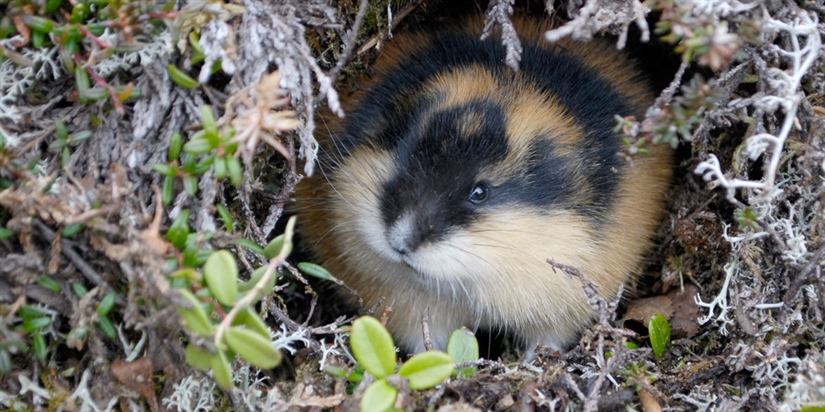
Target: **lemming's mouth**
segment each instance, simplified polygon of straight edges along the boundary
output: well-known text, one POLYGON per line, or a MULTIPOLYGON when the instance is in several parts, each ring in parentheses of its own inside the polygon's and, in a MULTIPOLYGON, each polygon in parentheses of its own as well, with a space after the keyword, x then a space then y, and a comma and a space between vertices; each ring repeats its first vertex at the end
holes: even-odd
POLYGON ((415 274, 415 278, 419 280, 424 281, 428 280, 431 277, 427 273, 423 271, 410 262, 407 258, 402 258, 402 263, 408 268, 415 274))

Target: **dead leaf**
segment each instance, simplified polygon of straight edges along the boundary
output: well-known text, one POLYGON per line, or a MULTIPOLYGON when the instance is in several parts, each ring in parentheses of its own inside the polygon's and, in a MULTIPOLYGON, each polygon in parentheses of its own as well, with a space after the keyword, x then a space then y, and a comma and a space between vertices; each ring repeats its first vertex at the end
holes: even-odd
POLYGON ((662 407, 653 395, 645 389, 641 389, 639 392, 639 397, 642 408, 644 412, 662 412, 662 407))
POLYGON ((698 307, 695 302, 694 297, 698 292, 698 287, 689 284, 685 286, 685 292, 674 290, 666 295, 636 300, 629 303, 628 308, 621 322, 624 328, 636 331, 643 337, 647 337, 647 326, 652 316, 660 314, 667 318, 671 326, 672 336, 676 338, 684 338, 693 336, 698 333, 699 327, 697 319, 700 315, 698 307))
POLYGON ((127 388, 140 394, 147 402, 151 411, 158 412, 158 405, 154 390, 154 385, 152 380, 153 368, 151 360, 147 357, 143 357, 133 362, 125 362, 120 360, 116 360, 112 363, 111 368, 112 372, 117 380, 127 388))
POLYGON ((58 271, 60 263, 60 258, 62 251, 62 238, 60 235, 56 235, 52 241, 49 263, 48 262, 47 275, 54 275, 58 271))

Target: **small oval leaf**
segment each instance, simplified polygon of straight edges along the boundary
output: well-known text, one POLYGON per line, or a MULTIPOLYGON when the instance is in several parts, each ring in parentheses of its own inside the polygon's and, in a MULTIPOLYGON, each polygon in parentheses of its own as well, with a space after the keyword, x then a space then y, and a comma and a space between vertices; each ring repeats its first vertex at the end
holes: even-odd
POLYGON ((117 336, 116 328, 109 318, 104 316, 98 318, 98 324, 104 334, 110 339, 115 339, 117 336))
POLYGON ((233 384, 230 366, 226 355, 223 351, 219 351, 211 360, 211 367, 215 381, 225 389, 230 389, 233 384))
POLYGON ((256 332, 250 330, 234 327, 227 330, 225 336, 225 340, 230 349, 237 353, 242 358, 254 366, 263 369, 272 369, 280 363, 282 357, 279 351, 272 346, 271 340, 263 337, 256 332))
POLYGON ((379 379, 371 384, 365 391, 361 401, 361 411, 385 411, 393 407, 397 396, 398 390, 390 385, 385 379, 379 379))
POLYGON ((194 155, 198 155, 206 153, 212 150, 212 146, 209 141, 204 138, 198 138, 194 137, 183 145, 183 151, 194 155))
MULTIPOLYGON (((454 363, 458 363, 478 360, 480 355, 478 342, 472 331, 464 327, 460 329, 453 331, 449 339, 447 346, 447 352, 454 363)), ((474 375, 477 369, 476 367, 465 367, 455 371, 457 376, 458 374, 468 377, 474 375)))
POLYGON ((189 291, 185 289, 180 289, 178 291, 183 299, 190 303, 193 308, 185 308, 181 306, 177 308, 187 327, 192 331, 198 334, 206 336, 211 334, 212 330, 212 327, 206 314, 197 298, 189 291))
POLYGON ((450 376, 454 368, 454 364, 450 356, 443 352, 437 351, 430 351, 418 354, 403 364, 399 371, 399 375, 409 379, 411 389, 425 389, 433 387, 437 385, 450 376))
POLYGON ((233 255, 224 249, 211 254, 204 265, 204 278, 212 294, 221 304, 229 306, 235 303, 237 299, 238 283, 238 269, 233 255))
MULTIPOLYGON (((238 288, 240 292, 248 292, 254 288, 265 273, 268 267, 269 266, 262 266, 255 270, 251 275, 249 281, 245 282, 239 282, 238 288)), ((273 272, 268 281, 263 288, 264 292, 269 291, 273 289, 277 279, 277 272, 273 272)))
POLYGON ((666 317, 660 314, 656 314, 650 319, 648 328, 650 337, 651 345, 656 356, 656 357, 660 357, 664 355, 671 342, 671 327, 666 317))
POLYGON ((185 350, 185 357, 186 361, 190 366, 203 371, 207 371, 210 367, 213 361, 213 357, 217 357, 217 354, 209 353, 207 350, 189 343, 185 350))
POLYGON ((189 211, 185 209, 179 212, 167 232, 165 236, 176 248, 183 249, 186 245, 186 240, 189 233, 188 218, 189 220, 189 211))
POLYGON ((264 253, 264 249, 254 241, 244 238, 238 239, 238 244, 243 248, 258 254, 263 255, 264 253))
POLYGON ((183 87, 188 89, 192 89, 200 85, 199 84, 198 81, 194 79, 174 65, 170 63, 167 67, 167 71, 169 75, 171 80, 175 83, 183 87))
POLYGON ((42 329, 52 324, 52 319, 49 317, 38 317, 40 318, 35 318, 24 321, 22 326, 24 331, 27 333, 31 333, 42 329))
POLYGON ((59 293, 62 289, 61 285, 55 280, 51 277, 47 275, 42 275, 36 284, 43 287, 55 293, 59 293))
POLYGON ((239 312, 233 322, 233 325, 245 325, 248 330, 255 332, 262 337, 271 341, 271 336, 268 328, 261 318, 250 306, 239 312))
POLYGON ((170 139, 170 143, 168 153, 168 158, 170 162, 174 161, 179 159, 182 149, 183 143, 182 135, 177 131, 172 134, 170 139))
POLYGON ((331 273, 321 266, 313 263, 307 262, 301 262, 296 265, 299 270, 307 275, 315 277, 324 280, 334 280, 335 278, 331 274, 331 273))
POLYGON ((227 169, 229 176, 230 180, 234 186, 239 187, 243 184, 243 170, 242 166, 240 162, 237 158, 233 157, 229 157, 226 162, 227 162, 227 169))
POLYGON ((47 354, 47 345, 44 336, 39 332, 34 332, 32 339, 32 345, 34 353, 36 357, 41 363, 45 363, 47 354))
POLYGON ((268 259, 272 259, 278 255, 282 248, 284 244, 284 234, 281 234, 269 242, 264 248, 264 256, 268 259))
POLYGON ((101 301, 96 310, 99 316, 103 317, 108 315, 114 307, 116 300, 116 294, 113 292, 109 292, 101 301))
POLYGON ((354 356, 363 367, 374 376, 379 379, 394 373, 396 364, 396 355, 392 338, 390 334, 380 321, 370 316, 363 316, 353 323, 350 340, 354 356))

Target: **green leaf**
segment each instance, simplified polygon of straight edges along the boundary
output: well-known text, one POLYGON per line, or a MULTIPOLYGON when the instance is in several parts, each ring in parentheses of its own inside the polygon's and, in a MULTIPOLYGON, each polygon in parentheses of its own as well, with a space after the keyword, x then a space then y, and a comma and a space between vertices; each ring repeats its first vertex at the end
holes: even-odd
MULTIPOLYGON (((461 329, 453 331, 449 339, 447 346, 447 352, 454 363, 458 363, 479 360, 479 345, 477 340, 473 333, 469 329, 462 327, 461 329)), ((477 367, 465 367, 455 371, 455 375, 462 375, 466 377, 472 376, 477 372, 477 367)))
POLYGON ((438 351, 429 351, 423 353, 417 354, 402 365, 399 371, 399 375, 409 379, 411 389, 425 389, 433 387, 439 384, 452 374, 454 367, 453 361, 446 353, 438 351))
POLYGON ((198 188, 198 178, 194 176, 187 176, 183 178, 184 190, 188 197, 193 197, 196 195, 198 188))
POLYGON ((188 75, 172 64, 167 65, 167 71, 172 81, 176 84, 185 88, 190 89, 195 88, 199 86, 199 82, 188 75))
POLYGON ((87 130, 86 131, 82 131, 75 133, 71 135, 67 138, 67 142, 71 144, 76 144, 86 140, 92 136, 92 132, 87 130))
POLYGON ((4 375, 8 375, 11 371, 11 361, 10 356, 8 351, 4 350, 0 350, 0 372, 4 375))
POLYGON ((167 164, 162 163, 158 163, 153 165, 153 170, 158 173, 164 176, 171 177, 175 176, 178 172, 177 167, 174 167, 167 164))
POLYGON ((0 39, 6 39, 7 37, 16 33, 16 29, 14 25, 10 16, 6 15, 0 17, 0 39))
POLYGON ((326 269, 319 265, 313 263, 307 262, 301 262, 296 265, 299 270, 307 275, 315 277, 324 280, 334 280, 335 278, 326 269))
POLYGON ((100 36, 105 32, 105 28, 102 24, 96 23, 88 23, 86 27, 90 32, 96 36, 100 36))
POLYGON ((68 164, 70 159, 70 152, 68 148, 69 147, 65 147, 62 152, 61 155, 61 167, 63 168, 67 167, 68 164))
POLYGON ((825 406, 803 406, 800 410, 800 412, 825 412, 825 406))
POLYGON ((68 131, 66 126, 65 123, 60 120, 56 120, 55 123, 55 133, 60 140, 66 140, 68 137, 68 131))
POLYGON ((166 176, 164 179, 162 191, 162 203, 165 205, 169 205, 172 201, 174 197, 174 178, 170 176, 166 176))
POLYGON ((108 317, 104 316, 98 318, 98 324, 105 335, 110 339, 114 339, 117 337, 116 328, 108 317))
POLYGON ((212 146, 209 141, 204 138, 200 138, 192 137, 183 147, 183 151, 190 154, 198 155, 206 153, 212 150, 212 146))
POLYGON ((234 220, 229 212, 222 204, 218 203, 216 206, 218 214, 224 222, 227 232, 232 232, 234 227, 234 220))
POLYGON ((46 3, 46 14, 50 14, 54 13, 63 1, 64 0, 47 0, 46 3))
POLYGON ((14 235, 14 232, 6 228, 2 227, 0 227, 0 241, 2 241, 7 239, 14 235))
POLYGON ((166 239, 170 241, 176 248, 183 249, 186 245, 186 239, 189 234, 188 220, 189 218, 189 211, 185 209, 180 211, 180 212, 173 222, 166 234, 166 239))
POLYGON ((216 154, 212 153, 197 162, 193 169, 193 173, 197 175, 202 175, 208 171, 212 168, 216 158, 216 154))
POLYGON ((99 316, 103 317, 108 315, 114 307, 116 299, 116 294, 113 292, 109 292, 101 301, 96 310, 99 316))
POLYGON ((58 139, 51 142, 48 147, 50 151, 55 152, 59 151, 65 148, 66 148, 67 144, 68 144, 66 140, 62 139, 58 139))
POLYGON ((40 49, 44 46, 46 38, 46 32, 41 31, 37 30, 33 30, 31 34, 31 43, 32 47, 36 49, 40 49))
POLYGON ((324 372, 333 376, 339 377, 342 378, 346 378, 348 372, 343 368, 332 365, 326 365, 323 370, 324 372))
POLYGON ((28 305, 22 305, 18 311, 18 315, 24 320, 28 320, 41 317, 49 317, 50 315, 48 311, 42 308, 36 306, 28 305))
POLYGON ((189 343, 185 350, 185 360, 190 366, 203 371, 207 371, 210 367, 213 361, 213 359, 219 355, 211 353, 200 347, 189 343))
POLYGON ((384 379, 379 379, 371 384, 365 391, 361 401, 361 411, 386 411, 393 407, 397 396, 398 390, 392 386, 384 379))
POLYGON ((179 305, 177 309, 187 327, 192 331, 198 334, 206 336, 210 335, 212 332, 212 326, 199 300, 189 291, 185 289, 179 289, 178 291, 183 299, 187 301, 192 307, 190 308, 185 308, 179 305))
POLYGON ((660 314, 656 314, 650 319, 648 328, 650 337, 651 345, 657 358, 663 356, 671 342, 671 327, 666 317, 660 314))
POLYGON ((74 282, 70 284, 72 288, 77 297, 82 299, 88 292, 88 289, 82 284, 78 282, 74 282))
POLYGON ((215 381, 225 389, 229 389, 233 386, 231 371, 228 359, 224 351, 218 351, 217 356, 214 356, 211 360, 211 368, 212 368, 215 381))
POLYGON ((238 241, 238 245, 248 250, 261 255, 264 255, 264 248, 263 248, 255 242, 251 240, 244 238, 240 238, 238 241))
POLYGON ((44 336, 38 331, 33 334, 32 340, 32 344, 34 352, 36 357, 41 363, 45 363, 47 354, 47 345, 44 336))
POLYGON ((180 156, 183 144, 182 139, 182 135, 178 132, 174 132, 170 139, 170 143, 168 153, 168 158, 170 162, 173 161, 178 160, 180 156))
POLYGON ((237 301, 238 283, 238 268, 233 255, 224 249, 213 253, 208 259, 204 266, 204 278, 212 294, 221 304, 229 306, 233 305, 237 301))
MULTIPOLYGON (((238 288, 240 292, 247 292, 253 289, 258 282, 263 276, 267 270, 267 266, 262 266, 255 270, 250 276, 250 280, 245 282, 240 282, 238 288)), ((273 272, 267 284, 263 286, 264 291, 270 291, 274 288, 277 278, 277 272, 273 272)))
POLYGON ((230 179, 234 186, 239 187, 242 185, 243 181, 242 167, 240 161, 235 157, 229 157, 227 160, 227 167, 230 179))
MULTIPOLYGON (((264 248, 263 255, 268 259, 272 259, 278 255, 282 248, 284 244, 284 234, 281 234, 270 241, 264 248)), ((287 256, 289 253, 287 251, 287 256)))
POLYGON ((51 317, 38 317, 40 318, 35 318, 24 321, 22 325, 22 329, 27 333, 32 333, 40 330, 50 325, 51 325, 52 321, 51 317))
POLYGON ((222 179, 226 177, 227 169, 226 157, 221 156, 216 158, 214 162, 215 177, 218 179, 222 179))
POLYGON ((63 237, 70 238, 78 234, 84 229, 84 225, 79 223, 71 224, 64 227, 63 228, 61 233, 63 237))
POLYGON ((396 355, 392 338, 390 334, 384 326, 375 318, 368 316, 362 316, 353 323, 350 340, 354 356, 363 367, 374 376, 379 379, 394 373, 396 365, 396 355))
POLYGON ((238 312, 239 313, 233 321, 233 325, 243 325, 247 326, 248 330, 255 332, 263 338, 271 341, 271 337, 269 329, 261 318, 250 306, 238 312))
POLYGON ((96 101, 105 99, 110 96, 110 92, 108 88, 100 87, 91 87, 79 93, 81 97, 81 101, 96 101))
POLYGON ((216 122, 210 105, 202 105, 201 108, 201 116, 200 116, 203 129, 206 139, 211 142, 213 147, 217 146, 219 136, 216 122))
POLYGON ((49 276, 43 274, 37 282, 38 285, 47 289, 55 293, 59 293, 62 289, 59 283, 49 276))
POLYGON ((22 15, 23 22, 33 30, 42 32, 47 33, 52 31, 54 27, 54 22, 46 18, 41 17, 37 16, 27 15, 22 15))
POLYGON ((251 330, 234 327, 227 330, 224 336, 226 342, 230 349, 237 353, 242 358, 254 366, 263 369, 271 369, 278 365, 281 361, 282 357, 279 351, 272 346, 271 339, 264 338, 256 332, 251 330))
POLYGON ((86 102, 87 100, 84 96, 87 90, 91 87, 90 83, 90 79, 88 74, 83 67, 77 66, 74 71, 75 77, 75 83, 81 102, 86 102))

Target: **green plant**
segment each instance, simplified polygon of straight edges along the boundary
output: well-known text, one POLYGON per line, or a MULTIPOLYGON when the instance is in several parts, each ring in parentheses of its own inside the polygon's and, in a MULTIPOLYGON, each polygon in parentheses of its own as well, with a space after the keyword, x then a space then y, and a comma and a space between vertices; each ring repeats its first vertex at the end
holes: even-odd
MULTIPOLYGON (((229 362, 237 355, 253 366, 264 369, 271 369, 278 365, 282 358, 280 351, 274 347, 269 329, 253 307, 263 297, 273 290, 276 278, 275 269, 284 262, 292 249, 292 237, 295 221, 294 216, 288 223, 285 233, 274 240, 265 248, 270 250, 270 263, 253 271, 248 282, 239 280, 238 268, 233 255, 225 250, 209 253, 201 272, 189 266, 172 273, 173 283, 177 285, 181 300, 178 311, 186 327, 193 335, 207 338, 208 344, 201 346, 192 341, 186 346, 186 360, 191 366, 205 371, 212 370, 216 381, 225 388, 232 387, 232 371, 229 362), (276 251, 272 244, 280 244, 276 251)), ((188 232, 187 219, 177 219, 166 235, 174 245, 182 245, 186 256, 186 248, 190 248, 192 236, 188 232)))
POLYGON ((666 317, 660 314, 657 314, 650 318, 648 329, 652 348, 656 357, 662 357, 667 350, 671 343, 671 327, 666 317))
POLYGON ((409 389, 427 389, 435 386, 451 375, 454 369, 453 360, 446 353, 438 351, 429 351, 415 355, 401 366, 396 374, 397 359, 392 338, 390 334, 380 321, 372 317, 365 316, 356 320, 353 324, 350 337, 350 341, 355 358, 363 368, 377 379, 365 390, 361 403, 361 410, 378 411, 395 410, 395 404, 399 390, 398 386, 390 383, 400 378, 406 380, 409 389))
POLYGON ((210 106, 204 104, 201 108, 201 130, 193 134, 189 140, 183 145, 181 133, 174 133, 170 140, 170 144, 168 152, 168 163, 158 163, 153 166, 154 170, 164 176, 162 199, 164 204, 170 204, 174 196, 174 181, 179 177, 182 181, 184 190, 188 197, 196 196, 200 176, 210 170, 214 171, 215 177, 222 180, 228 176, 233 185, 238 186, 242 183, 243 175, 243 169, 240 161, 235 154, 239 143, 231 141, 236 132, 231 128, 219 129, 210 106))
MULTIPOLYGON (((447 347, 447 352, 450 357, 456 364, 478 360, 479 358, 479 347, 478 342, 472 331, 463 326, 461 329, 453 331, 449 339, 447 347)), ((468 366, 457 369, 453 372, 453 376, 458 376, 469 377, 474 376, 477 371, 477 366, 468 366)))

